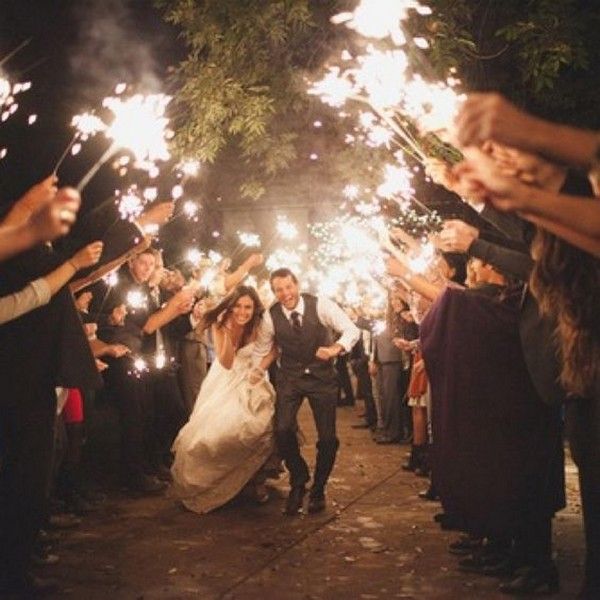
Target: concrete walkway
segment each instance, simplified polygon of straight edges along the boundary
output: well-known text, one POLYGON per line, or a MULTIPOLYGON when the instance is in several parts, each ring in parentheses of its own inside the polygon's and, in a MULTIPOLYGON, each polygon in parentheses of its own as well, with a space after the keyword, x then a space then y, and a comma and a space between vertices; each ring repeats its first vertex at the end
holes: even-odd
MULTIPOLYGON (((440 530, 431 517, 440 510, 439 504, 423 502, 416 495, 427 483, 400 469, 407 447, 396 445, 378 446, 371 441, 368 431, 351 429, 350 425, 356 421, 353 408, 338 409, 341 448, 328 491, 328 509, 324 514, 288 518, 281 514, 287 489, 285 478, 272 489, 272 501, 261 507, 238 501, 204 517, 185 511, 171 496, 135 499, 115 490, 97 513, 87 516, 79 529, 62 534, 59 565, 45 568, 46 575, 59 578, 63 589, 53 598, 73 598, 90 600, 207 598, 256 599, 370 599, 403 598, 451 600, 462 598, 498 599, 507 597, 497 592, 498 579, 458 573, 455 558, 445 550, 457 534, 440 530)), ((568 466, 569 506, 555 521, 555 543, 563 590, 555 598, 573 598, 578 590, 582 567, 583 544, 574 469, 568 466)), ((313 462, 314 432, 310 413, 306 406, 301 411, 301 425, 308 439, 304 454, 313 462)))

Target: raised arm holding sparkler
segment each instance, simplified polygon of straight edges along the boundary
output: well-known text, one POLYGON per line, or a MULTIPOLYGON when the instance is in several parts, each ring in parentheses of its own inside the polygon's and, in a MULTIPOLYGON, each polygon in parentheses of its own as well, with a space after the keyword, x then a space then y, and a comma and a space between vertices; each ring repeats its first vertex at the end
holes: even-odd
POLYGON ((43 201, 35 206, 26 206, 15 207, 7 218, 0 226, 0 261, 29 248, 41 242, 51 241, 68 233, 75 220, 80 204, 80 197, 73 189, 65 188, 57 191, 54 195, 44 193, 43 201))

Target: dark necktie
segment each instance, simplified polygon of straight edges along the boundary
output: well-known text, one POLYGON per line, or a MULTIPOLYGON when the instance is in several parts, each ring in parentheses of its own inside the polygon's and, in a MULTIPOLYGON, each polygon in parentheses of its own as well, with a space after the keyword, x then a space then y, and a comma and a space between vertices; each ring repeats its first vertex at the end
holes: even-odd
POLYGON ((300 334, 302 326, 301 324, 300 315, 297 311, 293 311, 290 316, 291 320, 292 328, 296 334, 300 334))

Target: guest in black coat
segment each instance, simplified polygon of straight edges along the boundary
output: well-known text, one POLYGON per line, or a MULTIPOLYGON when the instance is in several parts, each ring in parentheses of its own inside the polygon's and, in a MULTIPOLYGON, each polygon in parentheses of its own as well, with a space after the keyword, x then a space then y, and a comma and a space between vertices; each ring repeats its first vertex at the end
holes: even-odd
MULTIPOLYGON (((53 443, 57 386, 86 389, 96 389, 101 383, 91 351, 69 289, 65 286, 46 305, 0 327, 0 388, 2 392, 0 405, 0 505, 0 589, 22 594, 32 593, 32 580, 28 573, 30 556, 46 511, 53 443)), ((54 269, 72 255, 73 246, 80 247, 98 238, 97 231, 82 229, 78 240, 73 234, 62 245, 62 251, 57 251, 48 245, 42 244, 0 265, 0 296, 20 289, 30 281, 54 269)), ((116 251, 133 244, 133 239, 140 236, 139 230, 130 223, 123 223, 101 236, 107 246, 116 251)))

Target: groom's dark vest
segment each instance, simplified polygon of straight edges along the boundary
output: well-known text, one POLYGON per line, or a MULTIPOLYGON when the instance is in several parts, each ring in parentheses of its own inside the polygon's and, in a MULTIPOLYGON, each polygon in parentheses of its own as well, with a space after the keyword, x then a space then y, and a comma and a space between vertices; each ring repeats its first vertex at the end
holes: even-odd
POLYGON ((296 332, 285 315, 279 302, 273 305, 270 309, 274 330, 275 341, 281 350, 280 363, 280 368, 283 374, 298 377, 306 375, 312 375, 320 379, 335 381, 336 377, 332 361, 323 361, 314 356, 318 347, 331 345, 330 331, 319 321, 317 310, 317 297, 307 294, 302 294, 304 301, 304 310, 301 331, 296 332))

